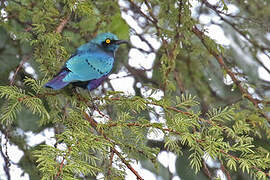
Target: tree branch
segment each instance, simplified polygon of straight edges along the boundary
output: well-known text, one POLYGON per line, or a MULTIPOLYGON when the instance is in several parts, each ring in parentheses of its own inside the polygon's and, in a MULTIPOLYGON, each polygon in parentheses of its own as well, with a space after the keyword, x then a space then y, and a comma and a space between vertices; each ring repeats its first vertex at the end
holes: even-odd
POLYGON ((109 161, 109 165, 107 175, 108 176, 112 175, 111 174, 112 164, 113 162, 114 152, 111 147, 111 152, 109 161))
MULTIPOLYGON (((83 115, 86 119, 91 125, 99 134, 103 135, 104 138, 109 142, 115 146, 115 143, 105 135, 105 134, 101 129, 97 129, 97 122, 85 112, 83 112, 83 115)), ((143 180, 143 179, 138 173, 128 162, 120 153, 121 152, 117 151, 114 147, 111 147, 111 151, 113 152, 121 159, 122 163, 124 163, 128 169, 130 169, 135 176, 136 176, 138 180, 143 180)))
MULTIPOLYGON (((254 106, 258 108, 259 108, 258 104, 262 102, 262 101, 252 97, 252 95, 241 85, 241 81, 238 80, 236 76, 227 66, 224 61, 222 56, 216 52, 214 51, 209 47, 207 45, 205 42, 205 34, 201 31, 195 26, 192 28, 192 32, 200 39, 202 43, 211 55, 213 55, 216 59, 220 65, 227 73, 231 78, 234 83, 236 84, 243 96, 253 103, 254 106)), ((262 112, 260 112, 263 117, 269 122, 270 122, 270 118, 266 117, 268 116, 262 112)))
POLYGON ((10 160, 6 152, 6 156, 2 149, 2 147, 0 147, 0 152, 3 158, 5 163, 4 163, 3 167, 4 166, 3 168, 7 177, 7 180, 11 180, 11 178, 9 168, 10 164, 10 160))
POLYGON ((16 71, 15 71, 13 76, 10 82, 10 86, 13 86, 16 76, 20 69, 22 68, 23 64, 31 58, 31 55, 26 55, 28 56, 24 56, 18 67, 16 69, 16 71))
POLYGON ((62 20, 58 26, 55 31, 57 33, 61 33, 62 32, 65 25, 66 25, 70 18, 70 15, 67 16, 62 20))
POLYGON ((203 163, 203 170, 205 174, 206 174, 209 179, 212 179, 212 175, 207 166, 206 162, 203 160, 202 165, 203 163))
MULTIPOLYGON (((238 29, 236 24, 231 22, 231 21, 225 18, 221 15, 222 12, 218 10, 216 6, 211 5, 207 0, 202 0, 205 5, 209 8, 213 10, 224 22, 228 24, 245 39, 250 43, 257 49, 261 50, 262 53, 266 55, 269 59, 270 61, 270 57, 267 53, 267 50, 270 50, 270 48, 265 47, 259 44, 257 41, 253 40, 246 35, 245 32, 244 32, 239 29, 238 29)), ((265 66, 260 60, 257 60, 258 63, 269 73, 270 73, 270 69, 265 66)))
POLYGON ((224 172, 222 173, 226 174, 227 179, 230 180, 231 180, 231 177, 229 172, 228 171, 220 161, 221 166, 220 169, 224 172))
POLYGON ((54 180, 57 180, 60 176, 61 172, 62 173, 64 165, 64 161, 66 160, 67 156, 69 156, 69 155, 71 151, 71 147, 68 147, 68 151, 63 158, 60 164, 60 166, 56 176, 55 176, 54 180))

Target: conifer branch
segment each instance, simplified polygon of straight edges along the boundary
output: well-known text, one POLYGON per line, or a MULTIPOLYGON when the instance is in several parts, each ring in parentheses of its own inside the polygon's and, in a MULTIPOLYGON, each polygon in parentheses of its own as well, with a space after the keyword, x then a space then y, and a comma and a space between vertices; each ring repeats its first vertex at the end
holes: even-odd
POLYGON ((57 180, 60 176, 61 172, 62 173, 64 165, 64 163, 66 159, 69 155, 71 151, 72 148, 70 147, 68 147, 68 151, 63 158, 60 164, 59 169, 56 176, 55 176, 54 180, 57 180))
POLYGON ((150 44, 148 40, 146 40, 142 34, 139 34, 134 30, 135 35, 139 37, 141 41, 142 41, 147 44, 150 49, 151 52, 155 52, 155 51, 154 47, 150 44))
MULTIPOLYGON (((144 128, 149 127, 153 127, 153 125, 152 124, 148 124, 130 123, 123 124, 115 123, 109 123, 105 125, 108 127, 122 126, 126 126, 130 127, 135 126, 144 128)), ((155 127, 155 128, 175 134, 180 135, 184 134, 182 133, 169 128, 155 127)), ((235 160, 238 161, 240 160, 240 158, 236 156, 230 154, 230 153, 223 151, 225 150, 220 149, 219 151, 226 156, 235 160)), ((230 176, 229 172, 224 168, 224 165, 222 170, 226 175, 228 179, 231 179, 230 176)), ((264 173, 265 175, 270 177, 269 174, 262 171, 262 170, 255 166, 252 166, 252 168, 254 168, 256 170, 264 173)), ((199 143, 205 142, 205 140, 203 139, 195 139, 196 142, 199 143)))
MULTIPOLYGON (((255 48, 260 50, 263 54, 267 56, 270 61, 270 57, 267 51, 269 51, 270 49, 270 48, 265 47, 262 45, 261 45, 256 41, 250 38, 247 33, 241 30, 237 27, 237 24, 233 23, 229 20, 223 17, 221 14, 225 14, 223 13, 217 9, 218 8, 212 5, 206 0, 202 0, 205 5, 209 8, 213 10, 224 22, 228 24, 238 33, 246 40, 254 46, 255 48)), ((256 57, 255 58, 256 62, 260 64, 268 73, 270 73, 270 69, 256 57)))
MULTIPOLYGON (((16 70, 13 76, 11 81, 10 82, 11 87, 13 85, 17 74, 22 67, 24 63, 30 59, 32 55, 28 55, 24 57, 17 68, 16 69, 16 70)), ((67 16, 67 17, 63 19, 56 29, 55 32, 57 33, 61 33, 64 27, 67 23, 70 18, 70 15, 67 16)))
MULTIPOLYGON (((112 127, 121 126, 125 126, 132 127, 132 126, 145 128, 146 127, 153 127, 153 124, 150 123, 148 124, 132 123, 121 124, 117 123, 109 123, 105 125, 108 127, 112 127)), ((161 130, 165 132, 167 131, 168 132, 173 133, 178 135, 182 135, 184 133, 181 133, 169 128, 155 127, 156 128, 161 130)))
POLYGON ((65 17, 60 23, 57 27, 55 31, 57 33, 61 33, 63 30, 65 25, 66 25, 70 18, 70 15, 69 15, 65 17))
MULTIPOLYGON (((210 54, 214 56, 218 62, 220 64, 221 68, 225 70, 239 89, 243 96, 253 103, 253 105, 257 108, 259 108, 259 103, 263 102, 262 101, 255 98, 241 85, 241 81, 239 81, 234 73, 228 68, 223 59, 222 55, 219 54, 210 48, 205 41, 205 34, 201 31, 195 26, 194 26, 192 30, 193 33, 200 39, 202 43, 206 48, 210 54)), ((270 122, 270 118, 265 114, 262 112, 260 112, 263 117, 269 122, 270 122)))
MULTIPOLYGON (((157 35, 161 38, 169 63, 168 67, 165 72, 165 78, 163 79, 170 79, 168 78, 169 74, 173 71, 173 64, 177 54, 176 55, 176 50, 179 45, 179 32, 175 35, 175 39, 173 45, 173 47, 169 49, 169 46, 167 41, 164 37, 161 31, 161 29, 158 24, 158 20, 154 15, 152 11, 152 9, 147 0, 144 0, 144 2, 146 5, 148 9, 150 16, 154 21, 152 22, 156 29, 157 33, 157 35)), ((163 85, 164 94, 166 91, 167 85, 167 81, 165 81, 163 85)), ((179 22, 180 20, 180 15, 179 17, 179 22)), ((139 8, 138 5, 137 8, 139 8)), ((180 7, 179 8, 180 10, 180 7)))
MULTIPOLYGON (((97 122, 85 112, 83 112, 83 114, 86 119, 91 125, 99 134, 103 135, 104 138, 114 146, 115 146, 114 142, 110 139, 107 137, 103 131, 98 129, 97 126, 97 122)), ((138 173, 128 162, 120 153, 121 152, 117 151, 114 147, 111 147, 111 150, 121 159, 122 163, 124 163, 128 169, 130 169, 135 176, 136 176, 138 180, 143 180, 143 179, 138 173)))
MULTIPOLYGON (((171 110, 176 112, 179 113, 192 117, 195 116, 191 113, 186 111, 183 111, 174 107, 170 106, 166 106, 159 104, 155 102, 147 101, 145 101, 145 104, 147 104, 159 106, 166 110, 167 108, 167 110, 171 110)), ((211 121, 203 118, 198 117, 200 118, 197 118, 201 121, 202 121, 215 126, 219 126, 220 128, 220 125, 218 125, 211 121)), ((102 99, 112 101, 121 101, 121 98, 115 97, 108 98, 104 97, 106 98, 96 98, 101 100, 102 99)))
POLYGON ((40 98, 48 96, 54 96, 60 94, 60 92, 54 92, 56 93, 51 93, 37 94, 34 96, 26 96, 19 98, 18 97, 18 101, 21 101, 32 98, 40 98))
POLYGON ((18 67, 16 69, 16 71, 15 71, 11 81, 10 82, 10 86, 12 86, 13 85, 18 72, 19 72, 25 62, 29 60, 31 57, 31 55, 26 55, 28 56, 24 56, 18 67))
POLYGON ((206 162, 203 160, 202 165, 203 163, 203 169, 205 173, 208 177, 210 179, 212 179, 212 175, 207 166, 206 162))
MULTIPOLYGON (((161 39, 166 53, 167 59, 168 57, 169 64, 168 68, 166 70, 164 79, 169 79, 168 77, 170 73, 174 70, 174 62, 177 55, 177 53, 176 51, 179 46, 180 38, 180 33, 177 29, 177 33, 175 35, 173 45, 170 49, 169 46, 168 41, 165 39, 163 33, 162 35, 161 27, 157 24, 159 23, 158 20, 153 13, 153 11, 148 1, 149 0, 144 0, 144 2, 148 9, 149 16, 143 12, 142 11, 138 5, 131 0, 128 0, 132 6, 133 6, 139 11, 141 15, 151 22, 155 27, 157 32, 157 37, 158 35, 161 39)), ((180 26, 181 20, 181 15, 182 3, 180 0, 179 4, 178 17, 178 26, 180 26)), ((165 93, 166 92, 167 82, 166 80, 163 85, 163 89, 165 93)))
POLYGON ((114 148, 112 148, 112 150, 116 155, 117 153, 117 155, 121 160, 128 168, 129 169, 131 170, 133 174, 137 177, 138 180, 143 180, 143 179, 138 173, 125 159, 120 153, 121 152, 119 152, 114 148))
POLYGON ((174 77, 176 81, 178 88, 182 94, 183 93, 185 92, 185 89, 182 81, 179 77, 179 72, 176 71, 178 70, 174 70, 174 77))
MULTIPOLYGON (((221 14, 224 14, 216 8, 219 8, 217 7, 212 5, 206 0, 202 0, 203 4, 204 4, 209 8, 213 10, 221 19, 222 20, 228 24, 237 32, 250 43, 254 45, 255 47, 259 49, 270 59, 270 58, 266 51, 269 50, 270 50, 270 48, 259 44, 257 41, 253 40, 247 36, 247 34, 236 27, 236 24, 235 24, 228 20, 224 18, 221 14)), ((261 66, 262 64, 269 73, 270 71, 267 67, 265 67, 262 62, 261 66)))
MULTIPOLYGON (((190 117, 194 116, 194 115, 188 112, 180 110, 174 107, 166 106, 162 106, 162 105, 155 102, 148 101, 144 101, 144 103, 154 105, 161 106, 162 108, 174 111, 178 113, 181 113, 185 115, 192 116, 190 117)), ((153 125, 151 124, 130 123, 125 124, 115 123, 109 123, 104 126, 110 127, 119 126, 130 126, 128 127, 135 126, 144 128, 147 127, 153 127, 153 125)), ((155 127, 153 128, 157 128, 163 131, 165 131, 179 135, 181 135, 183 134, 179 132, 169 128, 155 127)), ((98 100, 117 101, 121 101, 122 99, 117 97, 113 97, 109 98, 105 97, 106 98, 102 98, 96 97, 98 98, 94 98, 94 100, 98 100)), ((120 158, 123 163, 135 174, 137 173, 127 162, 122 156, 120 158)), ((228 153, 222 150, 220 150, 221 153, 234 159, 238 161, 239 160, 241 160, 239 158, 228 153)), ((85 98, 81 97, 78 93, 78 100, 81 100, 88 104, 89 102, 89 100, 85 98)), ((107 137, 102 131, 99 131, 104 137, 107 140, 113 144, 115 143, 107 137)), ((199 118, 202 121, 210 123, 208 124, 217 125, 212 123, 214 122, 208 120, 199 118)), ((91 121, 89 121, 92 126, 93 127, 97 127, 97 123, 93 120, 91 121)), ((196 139, 194 140, 198 143, 201 143, 205 141, 201 139, 196 139)), ((101 116, 105 117, 110 118, 105 115, 100 111, 98 111, 101 116)), ((113 149, 111 151, 118 155, 122 155, 121 154, 114 152, 117 150, 113 149)), ((255 167, 252 168, 259 170, 257 171, 264 172, 259 169, 260 168, 255 167)), ((130 99, 135 101, 137 99, 130 99)))
POLYGON ((110 156, 108 169, 107 174, 108 178, 111 174, 112 164, 113 163, 114 151, 112 149, 111 147, 111 149, 110 156))
POLYGON ((8 156, 7 152, 6 150, 6 155, 3 151, 2 146, 0 148, 0 152, 4 160, 4 166, 3 164, 4 167, 3 168, 7 177, 8 180, 11 180, 11 177, 9 169, 10 164, 10 160, 8 156))
MULTIPOLYGON (((220 149, 220 152, 226 156, 235 160, 236 161, 240 161, 240 158, 230 154, 228 152, 224 152, 226 151, 220 149)), ((257 167, 255 166, 250 167, 258 171, 259 172, 263 172, 261 173, 266 174, 264 175, 270 177, 270 174, 263 171, 257 167)), ((226 177, 229 179, 230 176, 226 177)), ((226 171, 225 173, 227 174, 226 171)))
POLYGON ((226 168, 224 166, 222 162, 220 162, 221 166, 221 169, 226 176, 228 180, 231 180, 231 178, 230 174, 226 168))
POLYGON ((227 66, 224 61, 222 56, 213 50, 209 47, 207 45, 205 41, 205 34, 201 31, 195 26, 194 26, 192 30, 193 33, 198 37, 209 52, 210 54, 214 56, 222 68, 225 69, 228 74, 231 78, 232 80, 237 86, 241 92, 244 96, 245 97, 253 103, 255 107, 258 107, 258 104, 260 101, 252 97, 252 95, 241 85, 241 81, 239 81, 235 75, 227 66))
POLYGON ((169 56, 168 45, 167 41, 165 39, 162 34, 161 29, 158 25, 158 20, 157 20, 152 12, 152 10, 149 4, 148 5, 148 1, 146 0, 144 2, 146 5, 148 9, 148 11, 150 15, 150 17, 142 11, 140 7, 132 0, 128 0, 128 1, 132 6, 138 10, 140 14, 144 17, 154 25, 157 31, 157 36, 161 37, 161 39, 162 41, 167 55, 169 56))
POLYGON ((97 22, 96 27, 91 34, 92 39, 93 38, 97 36, 99 29, 101 25, 104 20, 102 18, 101 20, 97 22))
POLYGON ((101 112, 99 108, 96 106, 94 106, 94 109, 103 117, 107 119, 112 120, 110 117, 101 112))

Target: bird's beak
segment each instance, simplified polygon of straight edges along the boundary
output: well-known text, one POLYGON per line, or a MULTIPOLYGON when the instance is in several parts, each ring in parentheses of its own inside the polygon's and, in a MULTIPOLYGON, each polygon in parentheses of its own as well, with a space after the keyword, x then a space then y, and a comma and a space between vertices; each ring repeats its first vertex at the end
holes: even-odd
POLYGON ((114 44, 119 45, 124 43, 129 44, 129 42, 125 40, 116 40, 114 43, 114 44))

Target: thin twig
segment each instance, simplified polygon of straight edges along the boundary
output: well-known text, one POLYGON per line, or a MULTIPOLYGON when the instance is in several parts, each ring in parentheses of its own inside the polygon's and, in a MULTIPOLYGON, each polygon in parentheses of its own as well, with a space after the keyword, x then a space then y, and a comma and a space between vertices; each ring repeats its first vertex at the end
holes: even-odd
POLYGON ((116 155, 117 153, 117 155, 121 160, 133 173, 137 178, 139 180, 143 180, 143 179, 138 173, 125 159, 115 148, 112 148, 113 151, 116 155))
POLYGON ((7 180, 10 180, 11 178, 9 169, 10 165, 10 160, 8 156, 7 157, 7 153, 4 153, 2 149, 2 147, 0 147, 0 152, 3 158, 5 163, 4 162, 4 167, 3 168, 7 177, 7 180))
POLYGON ((38 98, 50 96, 54 96, 60 94, 60 92, 54 92, 56 93, 51 93, 37 94, 34 96, 27 96, 19 98, 18 97, 18 101, 24 101, 26 99, 34 98, 38 98))
POLYGON ((178 76, 179 72, 176 70, 174 70, 174 77, 177 83, 179 89, 181 93, 185 92, 185 89, 183 84, 180 78, 179 79, 179 74, 178 76))
POLYGON ((112 149, 111 148, 111 152, 109 161, 109 165, 107 174, 108 178, 111 174, 112 165, 113 161, 114 153, 112 149))
MULTIPOLYGON (((161 39, 163 43, 164 47, 165 50, 167 55, 169 55, 169 52, 167 46, 168 48, 168 44, 167 42, 164 38, 162 34, 161 29, 158 25, 158 21, 155 17, 151 11, 151 9, 148 9, 149 13, 151 17, 151 18, 141 10, 141 9, 136 3, 135 4, 133 0, 128 0, 130 4, 138 10, 140 14, 153 24, 156 28, 157 32, 157 37, 158 35, 161 39)), ((149 6, 148 1, 145 0, 144 2, 148 8, 150 8, 150 4, 149 6)))
POLYGON ((210 179, 212 179, 212 175, 207 166, 206 162, 203 160, 203 169, 205 173, 208 177, 210 179))
POLYGON ((57 33, 61 33, 62 32, 65 25, 66 25, 70 18, 70 15, 67 16, 62 20, 58 26, 55 31, 57 33))
POLYGON ((57 174, 54 179, 57 180, 60 176, 61 172, 62 173, 64 165, 65 159, 66 161, 67 155, 68 157, 71 151, 71 147, 68 147, 68 151, 64 156, 60 164, 59 170, 58 170, 57 174))
POLYGON ((146 40, 145 37, 144 38, 142 34, 138 34, 134 29, 135 35, 137 35, 140 39, 140 40, 146 43, 150 49, 151 52, 155 52, 155 50, 153 46, 149 43, 150 42, 146 40))
POLYGON ((13 76, 11 81, 10 82, 10 86, 12 86, 13 85, 17 74, 22 67, 24 63, 30 59, 31 57, 31 55, 26 55, 28 56, 24 56, 18 67, 17 67, 15 72, 13 76))
MULTIPOLYGON (((124 163, 128 169, 132 171, 132 173, 136 176, 138 180, 143 180, 143 179, 138 173, 119 152, 113 147, 111 147, 111 150, 121 159, 122 163, 124 163)), ((96 131, 102 135, 103 135, 103 136, 106 140, 114 145, 115 145, 113 141, 107 137, 101 129, 97 129, 97 122, 85 112, 83 112, 83 114, 84 116, 94 129, 96 129, 96 131)))
POLYGON ((231 177, 229 172, 228 171, 220 161, 221 166, 220 169, 224 172, 222 173, 226 174, 227 179, 230 180, 231 180, 231 177))

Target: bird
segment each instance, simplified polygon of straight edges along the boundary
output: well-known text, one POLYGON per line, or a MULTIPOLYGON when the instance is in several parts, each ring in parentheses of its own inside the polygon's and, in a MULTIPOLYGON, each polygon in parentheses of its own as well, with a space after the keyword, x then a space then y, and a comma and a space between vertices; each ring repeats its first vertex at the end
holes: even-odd
POLYGON ((120 44, 127 43, 128 45, 128 41, 124 40, 119 40, 117 36, 112 33, 108 32, 99 34, 93 39, 87 43, 82 45, 76 49, 75 53, 68 59, 60 71, 55 75, 53 79, 48 82, 44 85, 46 88, 50 88, 54 90, 58 90, 63 88, 69 84, 86 89, 90 91, 98 87, 108 76, 111 72, 115 59, 115 54, 120 44))

